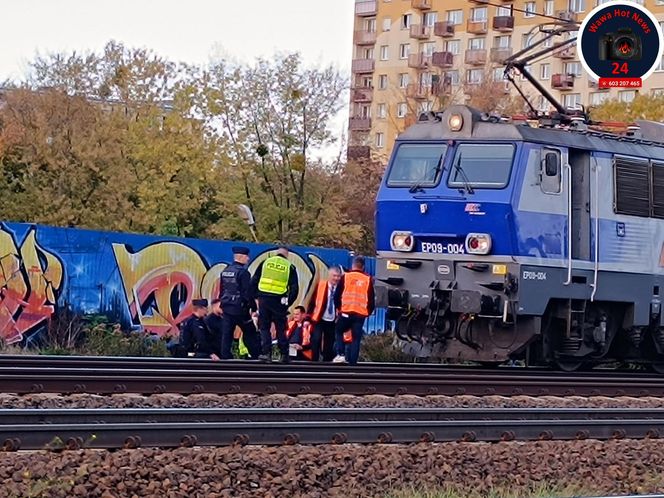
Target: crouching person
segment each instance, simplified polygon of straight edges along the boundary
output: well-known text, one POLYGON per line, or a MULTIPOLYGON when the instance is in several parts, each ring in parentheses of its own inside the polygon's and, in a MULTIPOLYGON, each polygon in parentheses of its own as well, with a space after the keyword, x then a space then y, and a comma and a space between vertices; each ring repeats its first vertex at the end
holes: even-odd
POLYGON ((183 323, 180 335, 179 345, 182 350, 186 351, 187 356, 193 356, 197 358, 210 358, 214 360, 219 360, 219 356, 214 352, 216 348, 211 343, 211 339, 212 335, 205 320, 208 304, 206 299, 196 299, 192 301, 193 307, 193 314, 183 323))
POLYGON ((306 314, 306 309, 302 306, 298 306, 294 309, 293 318, 288 324, 287 334, 289 342, 289 355, 293 358, 300 360, 313 361, 313 348, 312 339, 313 325, 311 319, 306 314))

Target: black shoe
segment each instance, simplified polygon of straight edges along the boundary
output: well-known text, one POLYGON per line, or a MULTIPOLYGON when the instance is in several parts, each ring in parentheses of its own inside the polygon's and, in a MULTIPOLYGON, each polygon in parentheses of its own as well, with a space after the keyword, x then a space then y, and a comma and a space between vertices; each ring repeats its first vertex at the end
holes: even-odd
POLYGON ((258 360, 261 362, 266 363, 271 363, 272 360, 271 355, 263 354, 262 354, 258 356, 258 360))
POLYGON ((280 361, 282 364, 286 364, 290 363, 290 356, 287 354, 282 354, 280 360, 280 361))

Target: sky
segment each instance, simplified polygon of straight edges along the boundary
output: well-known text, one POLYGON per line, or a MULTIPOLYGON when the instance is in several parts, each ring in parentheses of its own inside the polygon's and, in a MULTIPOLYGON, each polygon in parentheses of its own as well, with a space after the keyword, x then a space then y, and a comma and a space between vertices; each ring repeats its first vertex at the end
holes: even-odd
MULTIPOLYGON (((150 48, 169 59, 190 63, 207 63, 213 55, 221 53, 228 57, 240 60, 251 60, 257 56, 269 56, 274 53, 300 51, 306 64, 319 65, 335 64, 349 74, 352 49, 353 12, 354 0, 115 0, 103 2, 96 0, 13 0, 2 2, 3 25, 0 33, 0 80, 19 79, 28 70, 28 62, 38 53, 69 51, 99 51, 110 39, 120 41, 129 46, 150 48)), ((347 116, 347 105, 335 122, 335 129, 344 129, 347 116)))

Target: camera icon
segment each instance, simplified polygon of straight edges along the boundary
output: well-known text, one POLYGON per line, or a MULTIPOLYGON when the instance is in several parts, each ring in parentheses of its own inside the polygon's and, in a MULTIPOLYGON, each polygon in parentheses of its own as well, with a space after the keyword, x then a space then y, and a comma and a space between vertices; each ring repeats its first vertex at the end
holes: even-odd
POLYGON ((600 38, 599 47, 599 59, 603 61, 634 61, 641 60, 642 56, 642 45, 641 38, 635 34, 630 28, 620 28, 614 33, 607 33, 600 38))

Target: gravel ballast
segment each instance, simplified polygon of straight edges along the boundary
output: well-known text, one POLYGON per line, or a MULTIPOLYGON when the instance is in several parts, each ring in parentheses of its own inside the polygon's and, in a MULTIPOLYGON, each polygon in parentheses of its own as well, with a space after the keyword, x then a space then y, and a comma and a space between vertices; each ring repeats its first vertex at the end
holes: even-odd
POLYGON ((169 450, 147 449, 125 450, 114 452, 86 450, 59 453, 37 452, 0 453, 1 496, 96 497, 242 497, 246 496, 275 497, 383 497, 400 489, 454 486, 486 494, 496 486, 514 491, 547 485, 582 487, 597 493, 640 493, 662 491, 661 478, 656 476, 664 463, 664 446, 657 440, 600 442, 588 440, 569 442, 499 443, 456 443, 401 445, 370 445, 197 448, 169 450))
POLYGON ((411 407, 472 408, 492 407, 521 408, 531 407, 568 408, 664 408, 664 397, 566 397, 544 396, 539 397, 523 396, 504 397, 500 396, 430 396, 422 397, 406 395, 392 397, 379 395, 358 396, 346 395, 311 395, 289 396, 276 394, 263 396, 240 394, 227 395, 199 394, 186 396, 175 394, 158 394, 147 396, 132 394, 123 394, 104 396, 85 394, 60 395, 46 394, 14 395, 10 394, 0 394, 0 408, 102 408, 106 407, 121 408, 194 408, 273 407, 277 408, 356 407, 369 408, 396 407, 407 408, 411 407))

